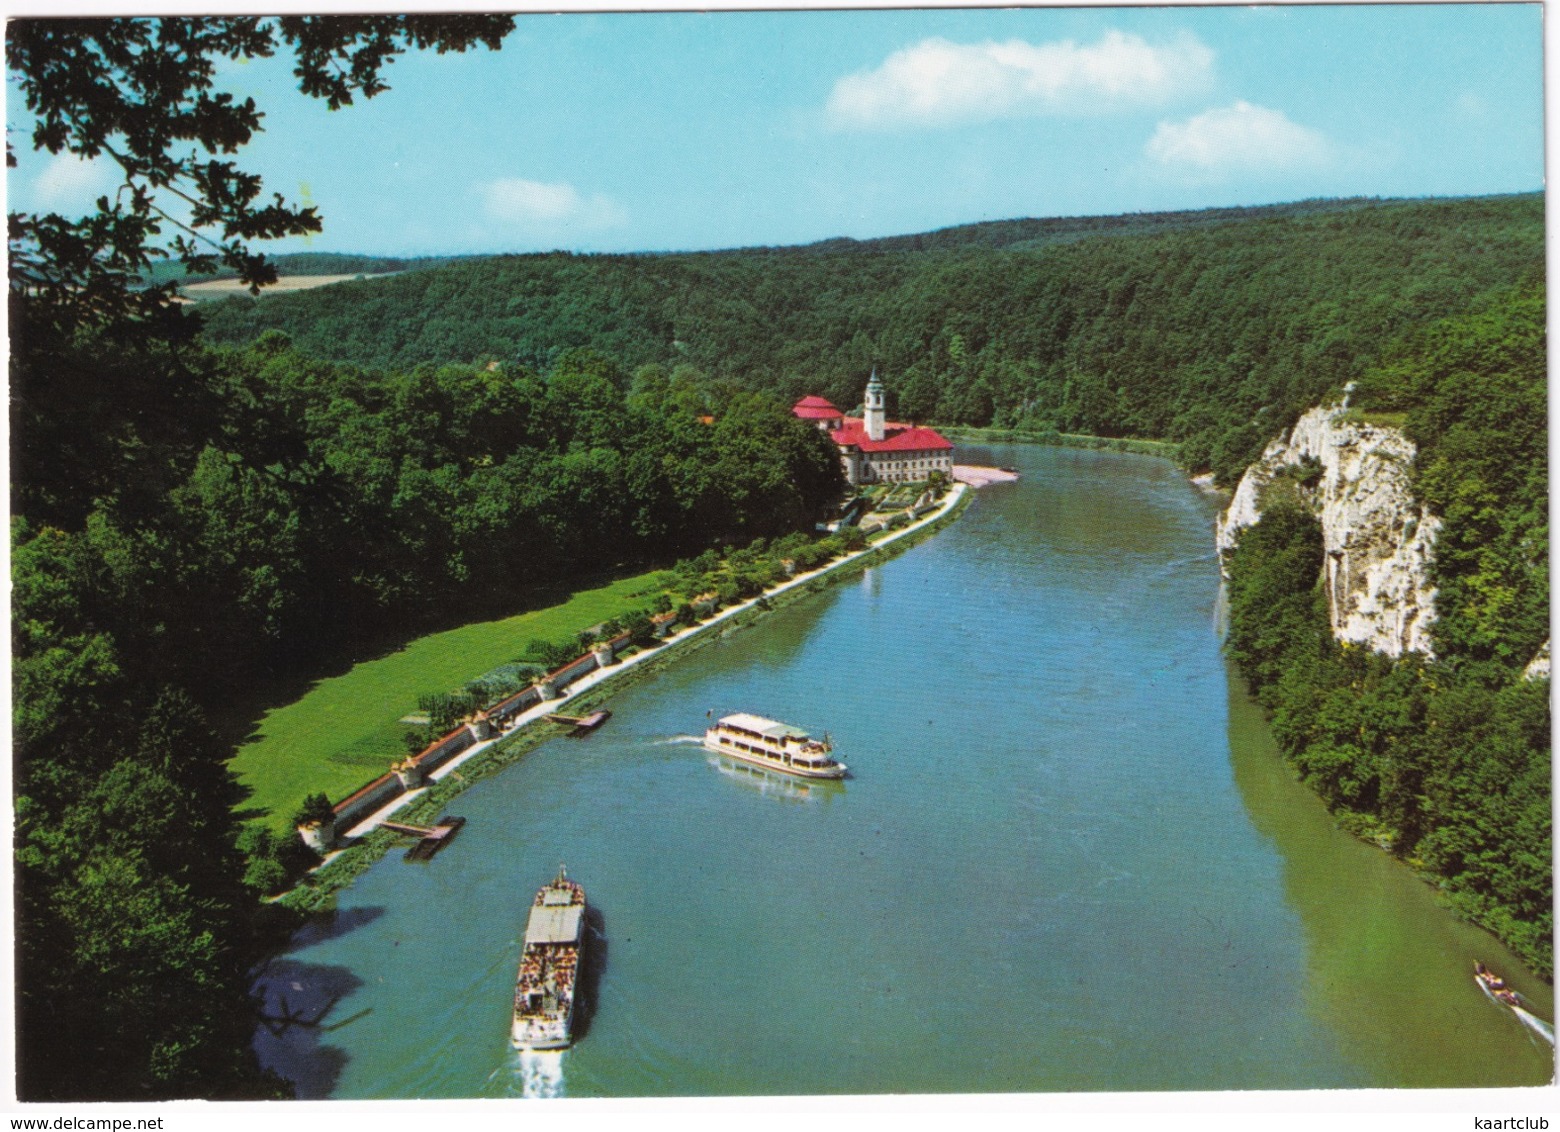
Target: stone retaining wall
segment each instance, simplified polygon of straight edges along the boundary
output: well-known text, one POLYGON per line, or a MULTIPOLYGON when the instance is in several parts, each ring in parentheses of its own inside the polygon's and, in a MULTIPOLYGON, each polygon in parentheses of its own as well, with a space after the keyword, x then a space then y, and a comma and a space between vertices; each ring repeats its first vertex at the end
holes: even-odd
POLYGON ((541 701, 540 692, 536 686, 532 685, 489 708, 487 713, 490 719, 500 726, 505 726, 511 718, 541 701))
POLYGON ((379 809, 404 792, 399 778, 392 772, 387 772, 333 806, 337 831, 343 831, 379 809))
POLYGON ((442 765, 455 755, 467 750, 478 741, 469 727, 463 724, 416 755, 412 759, 425 774, 442 765))
MULTIPOLYGON (((407 791, 396 773, 388 772, 367 784, 333 806, 336 831, 345 831, 407 791)), ((470 726, 464 723, 411 758, 424 776, 481 741, 470 726)), ((543 701, 539 684, 528 687, 498 702, 485 710, 486 718, 501 729, 506 729, 519 714, 543 701)), ((568 685, 601 666, 594 649, 544 677, 558 693, 562 693, 568 685)), ((630 635, 625 633, 606 642, 608 656, 612 658, 629 643, 630 635)))

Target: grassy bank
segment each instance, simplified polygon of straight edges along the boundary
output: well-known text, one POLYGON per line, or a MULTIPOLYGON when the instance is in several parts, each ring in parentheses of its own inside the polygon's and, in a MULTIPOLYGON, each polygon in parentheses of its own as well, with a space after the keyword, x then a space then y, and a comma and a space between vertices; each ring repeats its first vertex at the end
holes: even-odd
MULTIPOLYGON (((948 512, 932 522, 897 538, 885 536, 869 552, 841 561, 817 577, 779 593, 766 595, 749 607, 709 624, 673 643, 656 649, 653 656, 621 671, 567 703, 570 713, 584 713, 601 706, 615 695, 661 673, 669 665, 719 639, 725 633, 747 626, 779 609, 822 592, 913 547, 955 520, 969 504, 973 493, 968 491, 948 512)), ((450 802, 472 785, 512 765, 542 743, 565 734, 567 727, 540 721, 523 726, 463 764, 396 814, 399 821, 430 823, 446 811, 450 802)), ((280 902, 303 913, 328 908, 336 892, 348 885, 403 839, 380 828, 341 852, 280 902)))
POLYGON ((266 713, 257 728, 257 738, 241 747, 229 765, 249 794, 240 807, 247 812, 259 811, 278 832, 289 829, 288 819, 306 795, 320 790, 335 799, 346 795, 383 770, 404 751, 402 717, 416 710, 419 695, 453 688, 519 656, 532 639, 557 641, 643 606, 649 596, 664 591, 670 573, 654 570, 579 592, 565 602, 494 621, 480 622, 420 638, 391 654, 358 664, 343 675, 319 681, 302 699, 266 713))
POLYGON ((1137 438, 1116 438, 1063 433, 1052 430, 1040 430, 1016 428, 983 428, 959 426, 938 427, 947 438, 974 443, 1035 443, 1059 447, 1118 451, 1165 457, 1174 460, 1178 460, 1179 446, 1174 442, 1137 438))

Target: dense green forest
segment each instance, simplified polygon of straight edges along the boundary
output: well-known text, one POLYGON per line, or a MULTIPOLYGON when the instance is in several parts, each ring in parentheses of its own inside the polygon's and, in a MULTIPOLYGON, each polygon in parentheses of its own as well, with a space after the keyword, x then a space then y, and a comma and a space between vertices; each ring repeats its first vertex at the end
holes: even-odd
POLYGON ((284 910, 259 899, 276 884, 273 850, 241 827, 245 802, 226 763, 254 714, 322 672, 430 628, 555 601, 587 579, 771 536, 805 540, 844 487, 835 447, 771 396, 680 365, 631 364, 589 348, 549 351, 544 364, 410 364, 383 371, 300 356, 279 333, 227 349, 199 341, 200 313, 176 298, 176 281, 224 274, 256 286, 284 271, 341 273, 429 266, 356 257, 263 258, 249 243, 319 231, 316 210, 261 192, 261 180, 225 159, 250 141, 263 116, 254 101, 212 92, 222 62, 289 52, 301 91, 337 109, 387 89, 382 71, 405 51, 495 49, 515 23, 508 15, 12 20, 5 31, 8 73, 35 126, 8 157, 72 154, 111 162, 123 185, 84 216, 12 213, 9 228, 13 752, 18 1096, 33 1101, 284 1096, 290 1086, 258 1070, 250 1045, 259 1007, 250 994, 254 966, 296 925, 284 910), (162 210, 169 193, 191 205, 186 217, 162 210))
POLYGON ((495 257, 302 295, 226 302, 213 309, 206 333, 215 341, 242 342, 267 329, 284 329, 307 354, 389 366, 490 358, 536 365, 582 344, 611 350, 634 364, 686 364, 788 399, 812 391, 852 406, 872 365, 887 375, 894 415, 943 423, 1178 441, 1183 461, 1231 484, 1268 441, 1352 380, 1360 410, 1400 415, 1420 449, 1414 489, 1446 521, 1437 546, 1437 659, 1392 661, 1334 643, 1319 592, 1321 542, 1309 510, 1276 499, 1267 520, 1245 535, 1233 569, 1231 650, 1268 708, 1286 754, 1350 827, 1437 875, 1460 908, 1496 931, 1546 973, 1552 969, 1547 682, 1518 678, 1548 631, 1542 197, 1526 196, 1438 201, 1350 201, 1111 218, 1006 221, 896 238, 684 255, 495 257))
POLYGON ((1400 333, 1459 311, 1485 293, 1543 273, 1543 201, 1530 195, 1460 200, 1312 202, 1304 205, 1069 221, 1010 220, 894 239, 700 254, 493 257, 311 292, 213 304, 205 333, 215 342, 247 343, 265 329, 282 329, 308 355, 388 368, 492 358, 542 368, 567 349, 592 345, 629 365, 691 363, 708 373, 789 398, 816 391, 845 407, 858 404, 863 378, 875 364, 888 380, 891 414, 907 419, 1180 441, 1188 460, 1231 482, 1270 438, 1329 390, 1359 375, 1400 333))
MULTIPOLYGON (((1539 957, 1548 837, 1541 686, 1513 680, 1547 597, 1532 589, 1545 480, 1514 481, 1488 457, 1493 425, 1457 399, 1461 368, 1499 375, 1465 340, 1494 357, 1535 290, 1503 305, 1490 297, 1543 271, 1541 197, 1409 202, 1346 201, 1121 217, 1005 221, 895 238, 698 254, 495 257, 444 262, 320 256, 261 263, 244 242, 318 230, 312 209, 266 204, 239 170, 186 152, 230 153, 258 123, 254 106, 204 98, 209 62, 285 42, 300 50, 307 89, 338 106, 369 90, 391 46, 495 46, 507 17, 347 21, 12 23, 6 46, 31 108, 72 124, 71 152, 84 152, 135 120, 120 167, 131 182, 185 185, 209 206, 220 255, 184 235, 162 238, 146 194, 129 193, 88 218, 13 217, 11 247, 12 600, 19 1093, 30 1100, 282 1095, 287 1087, 254 1066, 249 970, 289 921, 257 898, 275 880, 269 854, 241 835, 228 725, 288 676, 315 674, 384 640, 557 597, 583 577, 808 529, 843 487, 833 445, 785 409, 807 391, 853 406, 873 365, 888 377, 895 416, 947 423, 1167 439, 1227 481, 1296 414, 1352 377, 1426 437, 1420 490, 1448 515, 1444 659, 1394 667, 1314 640, 1314 569, 1303 515, 1270 517, 1243 542, 1242 554, 1293 566, 1292 576, 1253 585, 1293 618, 1255 636, 1309 641, 1303 665, 1282 649, 1244 655, 1290 753, 1336 806, 1391 831, 1400 850, 1445 874, 1467 908, 1539 957), (1316 698, 1344 699, 1340 678, 1403 694, 1405 719, 1444 719, 1457 744, 1424 750, 1408 772, 1379 752, 1309 764, 1317 725, 1272 692, 1299 663, 1316 698), (400 273, 294 295, 180 307, 172 284, 227 271, 257 282, 271 272, 400 273), (1465 798, 1468 781, 1490 790, 1488 805, 1465 798), (1437 357, 1451 369, 1434 383, 1422 371, 1437 357), (177 265, 151 254, 154 238, 172 247, 177 265)), ((1504 398, 1505 411, 1530 415, 1531 390, 1504 398)))
POLYGON ((17 826, 22 1094, 34 1098, 163 1096, 267 1088, 239 1072, 254 1016, 245 999, 255 905, 269 875, 242 860, 232 808, 242 805, 222 764, 231 752, 204 721, 291 671, 311 672, 395 624, 402 633, 528 605, 586 575, 810 527, 839 497, 843 483, 833 444, 771 397, 710 380, 690 367, 625 369, 589 349, 564 353, 544 375, 513 367, 427 366, 391 375, 300 358, 274 333, 244 350, 154 347, 126 352, 91 336, 68 342, 24 336, 11 360, 17 423, 13 436, 12 610, 17 826), (80 399, 59 403, 38 390, 79 388, 80 399))
POLYGON ((208 327, 214 345, 69 331, 13 319, 13 668, 23 1093, 36 1097, 96 1096, 249 1095, 276 1089, 247 1062, 246 969, 268 926, 253 913, 263 871, 246 862, 232 811, 243 804, 221 764, 232 747, 205 722, 251 686, 350 652, 390 620, 407 629, 515 607, 575 576, 805 527, 841 489, 831 446, 785 412, 785 399, 813 389, 851 405, 872 363, 890 371, 901 416, 1180 438, 1192 462, 1210 462, 1227 479, 1294 414, 1354 376, 1361 406, 1404 414, 1422 450, 1417 488, 1447 519, 1437 569, 1443 609, 1436 662, 1391 662, 1332 644, 1317 594, 1319 543, 1309 513, 1277 508, 1244 538, 1234 564, 1232 649, 1270 709, 1285 752, 1346 820, 1442 876, 1459 905, 1550 970, 1547 683, 1517 680, 1547 617, 1542 292, 1510 286, 1540 271, 1540 201, 1508 200, 1348 205, 1083 226, 1024 221, 871 245, 687 256, 493 258, 299 295, 224 304, 208 327))
POLYGON ((1398 662, 1333 640, 1322 585, 1322 533, 1308 501, 1303 471, 1276 480, 1263 499, 1264 518, 1244 532, 1230 560, 1230 651, 1273 718, 1274 735, 1288 758, 1349 827, 1435 875, 1455 906, 1497 933, 1546 978, 1554 971, 1549 679, 1524 680, 1522 671, 1549 635, 1545 306, 1542 288, 1532 286, 1493 295, 1468 313, 1416 329, 1361 378, 1352 402, 1364 411, 1406 413, 1404 428, 1419 448, 1413 479, 1415 493, 1443 518, 1431 572, 1437 591, 1433 661, 1411 654, 1398 662))

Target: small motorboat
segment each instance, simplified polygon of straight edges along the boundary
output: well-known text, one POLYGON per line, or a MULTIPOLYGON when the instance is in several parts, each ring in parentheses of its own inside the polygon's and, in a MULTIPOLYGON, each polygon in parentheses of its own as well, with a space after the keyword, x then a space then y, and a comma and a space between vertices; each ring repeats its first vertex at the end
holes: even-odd
POLYGON ((1509 1008, 1517 1020, 1552 1046, 1555 1042, 1553 1026, 1533 1013, 1529 1002, 1519 993, 1510 988, 1505 981, 1480 961, 1474 961, 1475 981, 1491 1001, 1509 1008))
POLYGON ((1474 966, 1476 981, 1487 996, 1496 1001, 1518 1009, 1524 1005, 1521 996, 1507 986, 1506 982, 1481 962, 1476 960, 1474 966))

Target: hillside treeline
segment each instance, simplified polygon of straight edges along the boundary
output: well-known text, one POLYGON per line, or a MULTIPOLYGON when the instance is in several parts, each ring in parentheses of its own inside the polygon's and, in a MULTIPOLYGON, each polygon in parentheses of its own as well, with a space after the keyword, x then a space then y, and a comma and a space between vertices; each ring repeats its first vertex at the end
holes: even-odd
POLYGON ((1419 448, 1413 475, 1414 493, 1443 517, 1430 576, 1437 589, 1433 661, 1412 654, 1398 661, 1335 642, 1329 630, 1320 527, 1305 499, 1304 475, 1279 479, 1265 497, 1263 519, 1243 533, 1231 560, 1229 649, 1273 718, 1273 731, 1285 755, 1349 827, 1435 875, 1454 905, 1494 931, 1546 978, 1554 971, 1549 679, 1524 680, 1524 669, 1549 635, 1545 310, 1542 288, 1532 287, 1496 295, 1473 312, 1417 330, 1362 378, 1352 402, 1367 412, 1405 414, 1403 427, 1419 448))
POLYGON ((1007 221, 897 239, 701 254, 495 257, 294 295, 229 300, 210 309, 207 333, 213 341, 243 344, 267 329, 282 329, 310 356, 395 368, 492 358, 542 368, 568 349, 589 345, 635 365, 692 363, 706 372, 789 398, 816 391, 846 407, 858 404, 864 378, 874 365, 887 378, 891 414, 904 419, 1180 441, 1188 461, 1232 482, 1266 442, 1331 388, 1360 375, 1401 332, 1464 309, 1482 294, 1542 274, 1543 201, 1529 196, 1412 202, 1319 202, 1304 206, 1077 221, 1007 221))
POLYGON ((513 367, 425 366, 388 374, 299 357, 278 334, 236 351, 27 332, 25 302, 12 304, 24 317, 13 355, 12 683, 16 805, 19 1095, 30 1100, 256 1096, 284 1087, 259 1075, 248 1049, 257 1017, 246 990, 273 914, 239 843, 242 800, 225 765, 233 750, 208 721, 234 718, 230 697, 252 712, 256 691, 291 673, 316 673, 382 637, 549 599, 589 574, 812 526, 843 486, 833 444, 770 397, 714 382, 691 368, 642 367, 634 374, 593 350, 568 351, 544 373, 513 367))
POLYGON ((1303 516, 1292 545, 1277 511, 1245 537, 1234 645, 1272 709, 1284 749, 1338 809, 1388 832, 1401 852, 1439 870, 1466 906, 1543 963, 1547 936, 1547 685, 1516 681, 1548 597, 1532 587, 1545 561, 1542 370, 1537 291, 1496 303, 1487 296, 1542 271, 1542 200, 1523 197, 1465 201, 1328 205, 1090 224, 1022 221, 876 243, 696 255, 498 257, 211 309, 207 348, 170 336, 97 333, 32 318, 30 296, 12 289, 12 598, 19 1093, 28 1100, 252 1096, 283 1088, 254 1069, 248 975, 270 925, 239 843, 229 738, 214 729, 252 682, 323 670, 393 627, 400 635, 549 598, 584 575, 806 527, 842 488, 832 444, 786 412, 788 399, 812 391, 852 407, 873 364, 888 378, 895 416, 1176 439, 1228 481, 1291 417, 1353 376, 1383 410, 1406 412, 1423 449, 1419 488, 1446 515, 1441 658, 1419 669, 1339 650, 1318 633, 1303 516), (1404 331, 1474 309, 1396 349, 1404 331))

